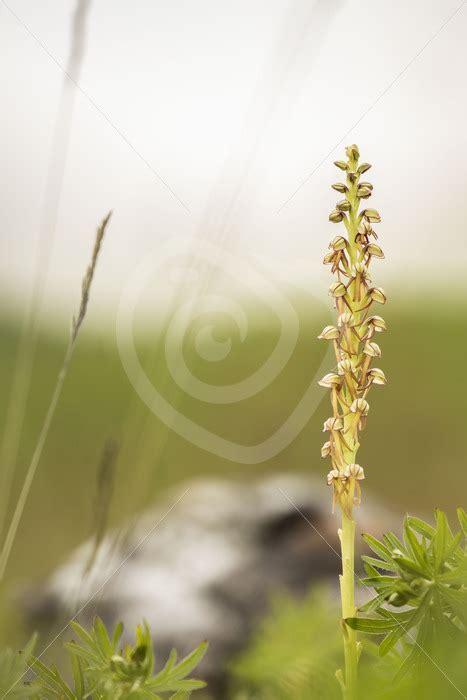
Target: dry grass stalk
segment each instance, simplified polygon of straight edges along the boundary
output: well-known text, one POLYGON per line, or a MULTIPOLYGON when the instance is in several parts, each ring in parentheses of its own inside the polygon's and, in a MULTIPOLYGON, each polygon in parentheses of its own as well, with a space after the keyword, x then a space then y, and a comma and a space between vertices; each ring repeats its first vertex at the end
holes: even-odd
POLYGON ((75 347, 78 334, 86 314, 90 290, 102 242, 111 215, 110 211, 98 228, 90 263, 83 278, 81 298, 78 313, 72 320, 69 341, 63 362, 41 430, 40 434, 19 495, 8 530, 0 557, 0 582, 3 578, 11 552, 24 509, 42 453, 62 390, 69 366, 75 347))

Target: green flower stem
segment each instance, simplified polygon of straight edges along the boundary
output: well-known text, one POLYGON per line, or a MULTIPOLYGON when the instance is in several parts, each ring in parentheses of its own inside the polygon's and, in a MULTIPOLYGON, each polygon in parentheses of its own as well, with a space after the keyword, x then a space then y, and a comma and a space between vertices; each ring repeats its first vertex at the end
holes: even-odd
MULTIPOLYGON (((339 532, 341 542, 342 564, 342 573, 340 577, 340 583, 342 614, 342 620, 355 617, 356 613, 354 590, 354 561, 355 539, 355 521, 342 510, 342 528, 339 532)), ((342 626, 344 642, 345 670, 345 684, 344 697, 348 700, 352 700, 355 696, 357 681, 358 651, 356 632, 342 622, 342 626)))

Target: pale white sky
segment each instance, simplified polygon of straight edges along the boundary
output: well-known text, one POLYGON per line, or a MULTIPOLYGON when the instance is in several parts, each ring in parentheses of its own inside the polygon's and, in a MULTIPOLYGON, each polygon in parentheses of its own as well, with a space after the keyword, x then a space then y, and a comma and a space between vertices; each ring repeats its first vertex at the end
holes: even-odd
MULTIPOLYGON (((79 83, 85 94, 76 90, 71 135, 47 287, 48 306, 67 311, 74 302, 98 220, 112 207, 114 215, 95 287, 94 306, 101 309, 116 308, 124 285, 149 251, 178 236, 203 238, 235 252, 240 262, 243 255, 258 256, 286 279, 313 286, 323 252, 337 229, 326 221, 336 197, 329 185, 339 177, 332 163, 348 143, 359 143, 363 157, 375 166, 368 174, 376 189, 371 203, 382 212, 381 243, 388 259, 379 265, 377 282, 389 287, 396 279, 448 281, 465 276, 467 252, 464 205, 467 187, 467 100, 465 94, 467 5, 442 29, 461 2, 457 0, 370 1, 318 0, 153 1, 91 0, 87 21, 86 51, 79 83), (143 160, 171 187, 175 197, 143 160), (296 195, 278 211, 306 179, 296 195)), ((51 145, 64 75, 39 43, 64 67, 68 59, 73 0, 8 0, 0 5, 2 107, 0 111, 0 275, 4 306, 28 295, 33 278, 51 145)))

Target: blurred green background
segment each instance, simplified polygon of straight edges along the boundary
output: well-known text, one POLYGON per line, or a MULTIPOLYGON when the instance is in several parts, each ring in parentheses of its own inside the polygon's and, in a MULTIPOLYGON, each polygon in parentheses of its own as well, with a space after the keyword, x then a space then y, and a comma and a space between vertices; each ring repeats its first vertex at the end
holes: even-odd
MULTIPOLYGON (((156 498, 166 486, 195 475, 211 474, 244 478, 274 470, 311 472, 324 479, 328 465, 319 458, 323 421, 329 414, 328 397, 324 389, 319 407, 296 439, 274 458, 259 465, 244 465, 228 462, 185 441, 150 412, 135 393, 122 367, 113 331, 87 327, 81 335, 12 554, 6 584, 42 577, 91 532, 95 520, 97 471, 105 442, 109 437, 120 441, 120 449, 110 514, 111 523, 120 522, 156 498)), ((379 364, 390 380, 385 388, 373 387, 369 397, 371 410, 359 457, 368 475, 364 490, 397 512, 428 513, 435 505, 451 511, 464 500, 467 483, 466 459, 464 451, 467 381, 463 368, 467 334, 465 305, 459 301, 432 301, 422 292, 418 300, 396 299, 383 310, 389 330, 377 338, 384 352, 379 364)), ((330 311, 297 295, 291 299, 300 320, 300 334, 293 356, 279 376, 263 392, 233 405, 212 405, 184 396, 170 378, 159 341, 164 335, 164 327, 155 322, 153 328, 138 335, 137 350, 154 384, 179 411, 218 434, 245 444, 255 444, 274 432, 288 416, 314 377, 325 351, 325 344, 315 339, 324 324, 330 321, 330 311)), ((278 324, 260 308, 250 308, 248 340, 240 343, 228 321, 217 319, 217 339, 232 337, 232 351, 224 363, 204 362, 195 352, 196 325, 184 348, 189 367, 198 378, 221 385, 242 379, 262 364, 278 340, 278 324)), ((58 327, 40 335, 15 480, 13 502, 31 455, 64 352, 67 331, 58 327)), ((19 328, 13 319, 1 321, 0 364, 2 391, 0 418, 4 420, 10 382, 16 357, 19 328)))

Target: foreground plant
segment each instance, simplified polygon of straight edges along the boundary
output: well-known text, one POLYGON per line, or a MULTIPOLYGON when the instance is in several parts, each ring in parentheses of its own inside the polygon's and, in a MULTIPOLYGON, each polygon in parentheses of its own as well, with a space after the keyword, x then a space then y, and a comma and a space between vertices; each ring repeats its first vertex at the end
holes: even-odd
POLYGON ((456 535, 452 533, 445 514, 438 510, 435 514, 435 527, 418 518, 407 516, 404 522, 403 541, 389 531, 380 542, 370 535, 364 535, 365 540, 377 557, 363 556, 367 578, 360 580, 360 584, 374 591, 376 595, 360 609, 361 613, 376 613, 376 617, 352 617, 345 621, 351 629, 381 636, 378 655, 385 656, 402 640, 404 655, 395 680, 399 679, 421 662, 431 662, 431 658, 449 640, 461 649, 465 646, 467 629, 467 513, 460 508, 458 514, 460 528, 456 535), (393 610, 405 606, 403 611, 393 610))
MULTIPOLYGON (((340 582, 343 620, 354 617, 356 613, 354 598, 354 557, 355 526, 353 507, 359 504, 361 492, 360 483, 364 478, 364 469, 355 461, 360 444, 360 433, 365 427, 369 410, 367 396, 372 384, 386 384, 386 379, 382 370, 372 366, 373 359, 381 356, 379 345, 374 341, 375 334, 385 330, 385 322, 380 316, 371 314, 373 303, 384 304, 387 297, 382 289, 372 285, 369 274, 371 259, 385 257, 376 241, 377 237, 372 225, 380 221, 380 214, 374 209, 361 207, 361 203, 372 195, 373 185, 361 178, 372 167, 367 163, 359 163, 360 156, 358 146, 352 145, 346 149, 347 161, 336 161, 335 165, 345 174, 345 183, 339 182, 331 186, 343 196, 329 216, 331 222, 344 224, 347 236, 339 235, 330 243, 330 252, 324 257, 324 263, 331 265, 336 278, 329 288, 337 313, 336 326, 326 326, 319 337, 333 343, 337 367, 320 381, 320 385, 330 389, 332 414, 324 423, 324 430, 329 436, 322 449, 322 456, 331 458, 331 469, 328 475, 328 484, 333 488, 333 504, 338 506, 342 515, 342 526, 339 532, 343 564, 340 582)), ((338 670, 337 676, 346 698, 354 698, 356 689, 359 649, 355 630, 343 624, 345 671, 338 670)))
POLYGON ((21 656, 14 656, 9 650, 0 654, 0 672, 4 671, 6 675, 1 676, 2 697, 30 697, 50 700, 56 698, 63 700, 138 700, 146 698, 180 700, 188 700, 192 692, 205 686, 205 682, 188 677, 204 657, 208 646, 205 641, 194 651, 179 662, 176 651, 172 650, 166 665, 154 675, 154 661, 153 644, 148 626, 144 624, 136 628, 136 637, 134 645, 127 645, 123 650, 119 647, 124 625, 118 624, 111 637, 101 619, 96 618, 93 627, 89 632, 75 622, 69 623, 80 642, 71 641, 64 644, 70 658, 72 682, 68 681, 68 674, 64 677, 54 665, 50 667, 31 655, 33 640, 21 656), (25 683, 23 678, 31 672, 36 676, 33 681, 25 683))

